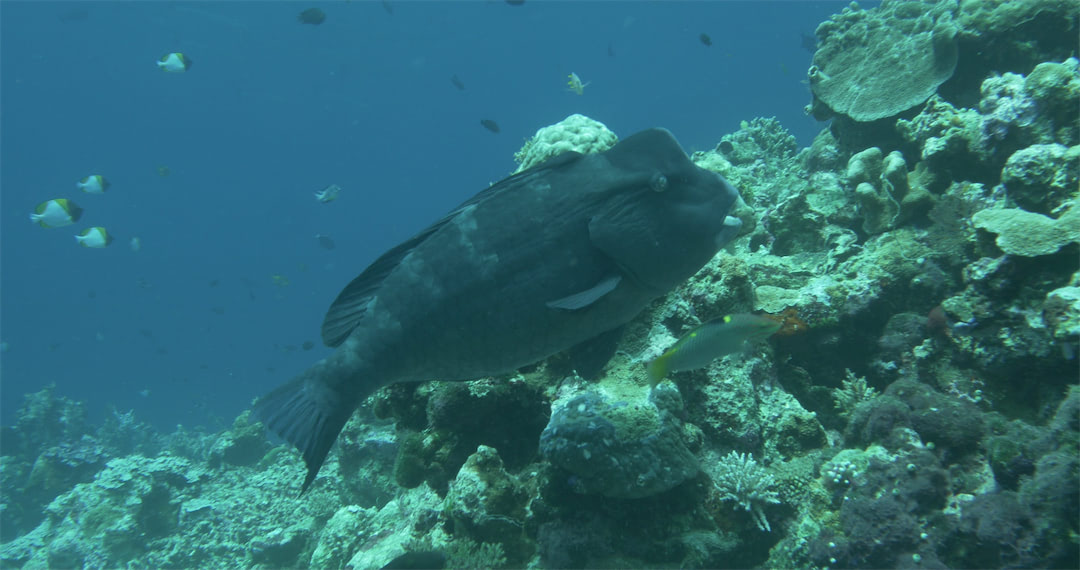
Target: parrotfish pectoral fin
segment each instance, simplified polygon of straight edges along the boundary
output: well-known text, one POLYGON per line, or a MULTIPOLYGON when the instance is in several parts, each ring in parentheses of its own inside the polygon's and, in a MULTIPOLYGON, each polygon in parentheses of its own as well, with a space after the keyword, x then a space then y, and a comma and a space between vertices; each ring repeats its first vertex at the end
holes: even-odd
POLYGON ((735 238, 738 234, 742 226, 742 221, 738 218, 731 216, 726 216, 724 222, 722 230, 715 236, 715 241, 718 248, 722 247, 735 238))
POLYGON ((354 394, 343 393, 335 389, 322 377, 331 366, 324 360, 299 376, 269 393, 257 401, 254 408, 257 415, 273 431, 296 447, 301 453, 307 468, 307 473, 301 491, 301 495, 310 487, 339 433, 355 409, 358 400, 354 394))
POLYGON ((615 289, 622 277, 618 275, 613 275, 605 278, 592 287, 583 291, 555 300, 546 303, 547 307, 558 309, 575 310, 587 307, 615 289))

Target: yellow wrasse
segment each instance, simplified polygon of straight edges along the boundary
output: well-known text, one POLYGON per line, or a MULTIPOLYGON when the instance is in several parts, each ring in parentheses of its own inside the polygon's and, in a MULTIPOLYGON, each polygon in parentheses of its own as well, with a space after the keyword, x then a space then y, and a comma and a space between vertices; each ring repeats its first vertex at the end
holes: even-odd
POLYGON ((690 370, 704 367, 715 359, 740 349, 744 341, 752 341, 766 338, 780 329, 782 323, 766 317, 750 314, 734 314, 723 317, 698 326, 668 349, 659 357, 648 364, 647 369, 651 384, 655 386, 671 372, 690 370))

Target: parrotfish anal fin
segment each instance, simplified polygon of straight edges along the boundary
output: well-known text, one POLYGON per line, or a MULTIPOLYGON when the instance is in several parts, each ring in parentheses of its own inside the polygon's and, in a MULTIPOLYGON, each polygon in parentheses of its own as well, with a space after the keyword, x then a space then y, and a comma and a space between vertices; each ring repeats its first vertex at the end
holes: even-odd
POLYGON ((575 152, 567 152, 537 166, 512 176, 482 191, 460 205, 441 219, 409 239, 383 254, 342 290, 330 307, 324 319, 321 333, 324 344, 333 348, 341 344, 363 318, 368 304, 384 280, 412 250, 434 234, 468 207, 486 200, 502 192, 513 191, 529 184, 535 179, 544 177, 548 171, 566 167, 584 156, 575 152))
POLYGON ((307 473, 301 492, 305 492, 314 480, 330 449, 356 406, 356 399, 331 388, 316 376, 321 367, 317 366, 274 390, 257 401, 254 407, 256 415, 273 431, 296 447, 301 453, 307 468, 307 473))
POLYGON ((602 297, 616 288, 622 277, 618 275, 611 275, 603 279, 598 283, 589 289, 555 300, 545 303, 548 307, 557 309, 574 310, 581 309, 590 305, 598 300, 602 297))
POLYGON ((571 365, 578 375, 587 380, 595 379, 614 354, 625 327, 619 327, 600 334, 571 348, 567 352, 571 365))

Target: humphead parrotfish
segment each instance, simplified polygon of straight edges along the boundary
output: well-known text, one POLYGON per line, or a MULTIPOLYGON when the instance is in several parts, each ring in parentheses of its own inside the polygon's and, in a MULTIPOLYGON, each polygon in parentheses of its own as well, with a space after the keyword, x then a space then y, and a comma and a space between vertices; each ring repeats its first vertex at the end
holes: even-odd
POLYGON ((593 154, 565 153, 488 187, 421 232, 382 255, 342 290, 330 307, 322 326, 322 340, 337 351, 255 402, 256 412, 272 430, 299 448, 308 470, 302 490, 309 488, 344 424, 362 400, 378 388, 391 383, 429 380, 462 381, 506 373, 590 341, 627 323, 652 301, 691 277, 737 234, 741 223, 727 214, 740 195, 718 174, 694 166, 670 132, 651 128, 631 136, 606 151, 593 154))

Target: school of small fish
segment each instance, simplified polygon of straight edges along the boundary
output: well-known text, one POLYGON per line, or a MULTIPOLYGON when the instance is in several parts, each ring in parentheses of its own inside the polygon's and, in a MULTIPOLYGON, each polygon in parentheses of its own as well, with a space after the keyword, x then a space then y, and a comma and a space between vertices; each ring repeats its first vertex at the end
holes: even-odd
MULTIPOLYGON (((58 228, 72 225, 81 220, 84 210, 72 200, 65 198, 55 198, 39 203, 29 217, 30 221, 44 228, 58 228)), ((85 229, 74 236, 76 243, 84 247, 95 248, 103 248, 108 246, 113 239, 104 226, 94 226, 85 229)), ((108 180, 100 174, 93 174, 80 179, 76 184, 76 188, 87 194, 104 194, 109 186, 108 180)))
MULTIPOLYGON (((44 228, 58 228, 73 225, 81 220, 85 210, 69 198, 53 198, 40 203, 29 216, 30 220, 44 228)), ((75 242, 82 247, 99 249, 108 247, 115 239, 104 226, 91 226, 74 235, 75 242)), ((160 57, 156 63, 159 69, 168 73, 182 73, 190 69, 193 61, 181 52, 170 52, 160 57)), ((76 188, 86 194, 104 195, 111 185, 103 174, 92 174, 82 178, 76 182, 76 188)), ((127 241, 132 252, 141 251, 141 238, 134 236, 127 241)), ((158 166, 158 173, 162 176, 168 175, 169 169, 163 166, 158 166)))

